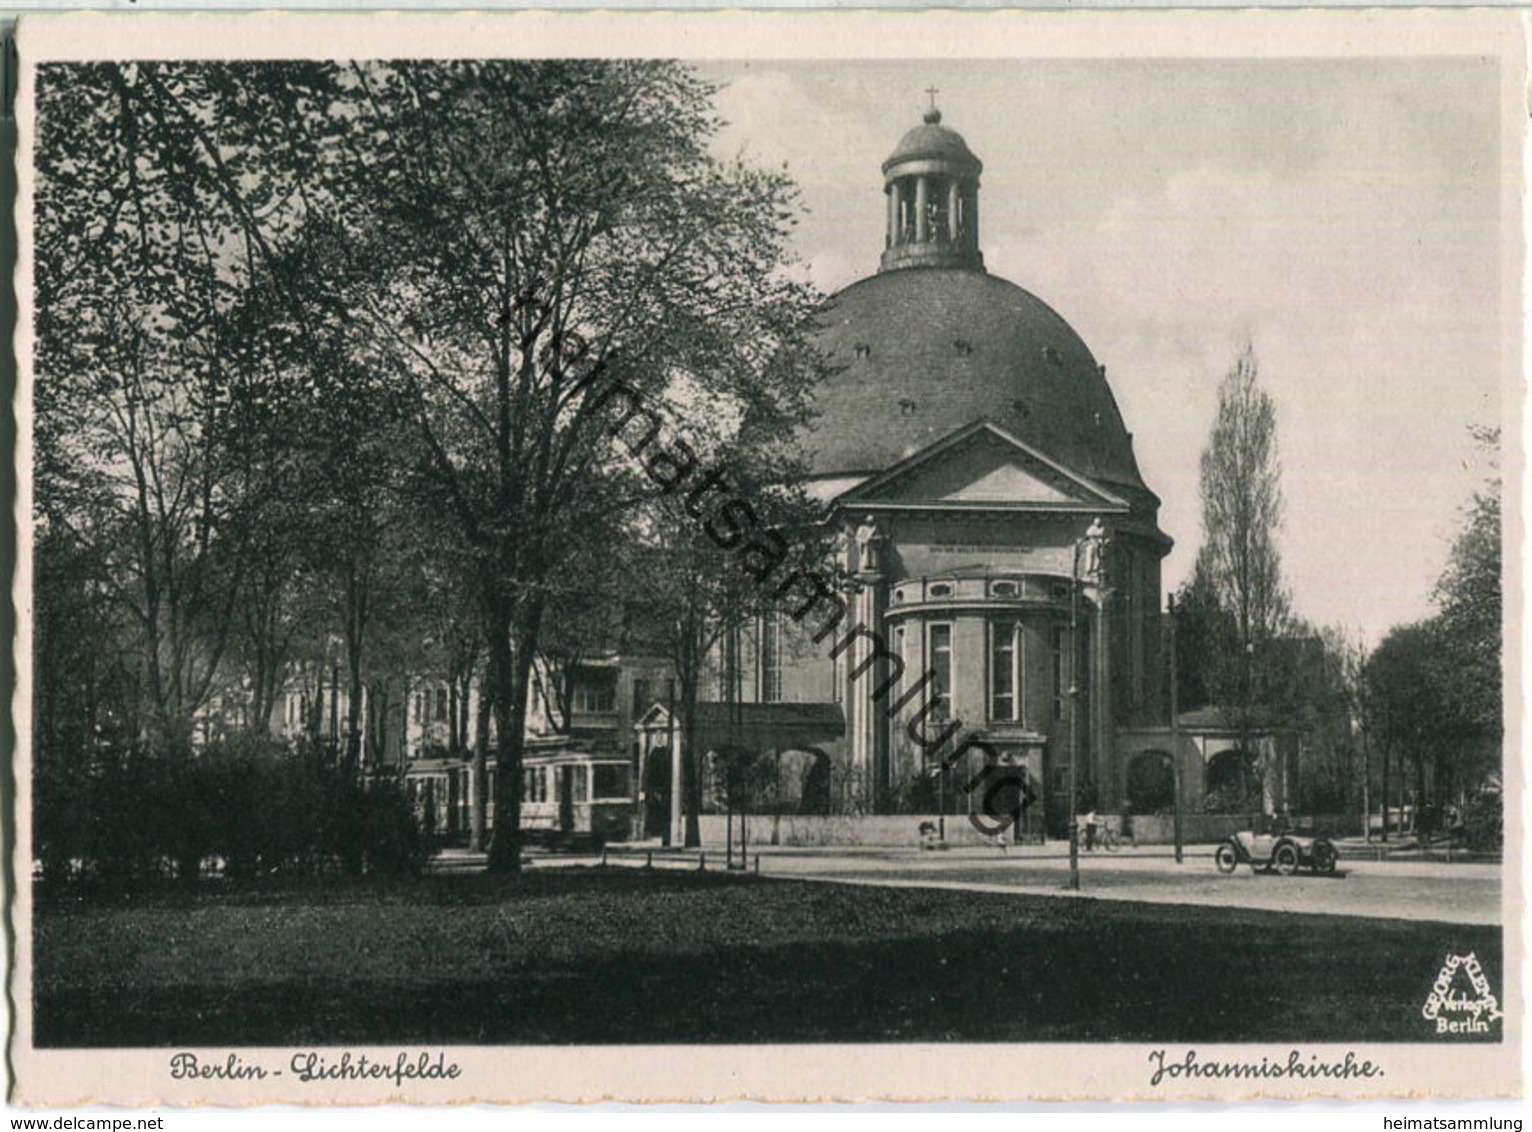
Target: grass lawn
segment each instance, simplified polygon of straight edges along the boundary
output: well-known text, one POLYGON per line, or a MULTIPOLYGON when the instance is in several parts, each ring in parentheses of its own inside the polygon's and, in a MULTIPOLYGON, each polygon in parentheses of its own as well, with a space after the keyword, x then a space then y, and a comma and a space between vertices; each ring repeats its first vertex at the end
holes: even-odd
POLYGON ((1446 953, 1474 950, 1492 972, 1503 971, 1500 929, 955 891, 892 889, 615 868, 531 870, 519 878, 445 876, 382 884, 347 882, 283 891, 162 894, 115 905, 61 900, 39 906, 35 920, 36 1045, 47 1047, 239 1045, 992 1041, 1433 1041, 1420 1009, 1446 953))

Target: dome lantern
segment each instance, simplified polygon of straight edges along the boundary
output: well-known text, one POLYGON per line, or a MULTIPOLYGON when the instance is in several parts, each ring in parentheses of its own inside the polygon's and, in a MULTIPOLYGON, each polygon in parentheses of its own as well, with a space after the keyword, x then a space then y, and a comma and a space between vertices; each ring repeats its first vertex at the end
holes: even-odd
POLYGON ((906 133, 891 156, 883 164, 888 219, 885 245, 880 271, 919 267, 934 267, 984 270, 978 232, 978 191, 982 162, 971 152, 960 134, 941 124, 941 111, 935 107, 935 88, 927 90, 933 99, 921 125, 906 133))
POLYGON ((1158 505, 1140 477, 1130 438, 1104 374, 1084 341, 1056 311, 1026 290, 985 270, 978 243, 977 193, 982 165, 957 132, 943 127, 934 104, 922 125, 907 133, 883 166, 889 205, 889 237, 879 271, 842 289, 827 303, 816 343, 833 368, 813 392, 815 415, 799 436, 808 474, 823 481, 873 475, 983 419, 1057 462, 1128 497, 1158 505), (923 196, 926 209, 927 224, 917 227, 914 206, 923 196))

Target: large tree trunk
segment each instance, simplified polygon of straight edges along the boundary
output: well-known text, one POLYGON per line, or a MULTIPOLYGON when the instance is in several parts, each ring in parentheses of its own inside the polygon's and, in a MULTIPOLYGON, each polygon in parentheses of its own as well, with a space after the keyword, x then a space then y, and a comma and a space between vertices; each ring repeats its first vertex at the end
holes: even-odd
POLYGON ((258 690, 259 700, 252 723, 252 729, 256 735, 262 738, 271 738, 273 730, 273 717, 277 701, 282 688, 284 664, 268 661, 261 679, 261 685, 258 690))
POLYGON ((684 819, 683 846, 687 848, 700 848, 700 813, 702 797, 701 782, 701 753, 698 748, 697 735, 697 705, 698 695, 697 680, 683 681, 682 694, 682 795, 684 819))
POLYGON ((1456 801, 1455 781, 1450 756, 1439 746, 1433 754, 1433 798, 1445 830, 1447 826, 1447 807, 1456 801))
MULTIPOLYGON (((498 748, 497 761, 496 803, 493 834, 489 850, 488 867, 491 872, 512 873, 520 870, 522 840, 520 824, 522 764, 529 690, 540 630, 542 604, 533 599, 517 625, 516 648, 512 650, 510 633, 503 629, 492 634, 490 642, 491 678, 494 690, 498 748)), ((496 618, 498 624, 509 628, 510 618, 496 618)))
MULTIPOLYGON (((370 578, 365 568, 353 561, 349 567, 345 592, 346 656, 348 683, 347 730, 341 768, 348 775, 354 775, 360 765, 361 715, 363 688, 362 672, 365 638, 369 618, 370 578)), ((332 734, 332 743, 339 738, 332 734)), ((332 689, 332 698, 338 689, 332 689)))
POLYGON ((494 699, 487 679, 481 688, 476 712, 472 767, 473 788, 470 822, 471 833, 470 848, 477 853, 485 849, 487 829, 487 762, 490 737, 490 711, 494 699))
POLYGON ((259 738, 271 738, 273 727, 272 718, 277 700, 282 688, 288 664, 287 653, 292 630, 282 631, 280 613, 281 593, 276 591, 269 584, 247 600, 245 628, 252 643, 254 656, 252 683, 251 712, 247 730, 259 738))
POLYGON ((470 711, 474 664, 470 662, 467 666, 459 669, 452 680, 452 755, 461 758, 471 750, 470 711))
POLYGON ((495 809, 493 835, 489 846, 488 869, 493 872, 517 872, 520 867, 520 782, 522 746, 520 721, 516 718, 514 661, 509 636, 509 626, 501 621, 489 635, 489 680, 493 694, 497 741, 495 809))
POLYGON ((1363 764, 1361 777, 1362 795, 1363 837, 1366 842, 1371 842, 1371 829, 1370 825, 1371 817, 1370 757, 1364 738, 1363 753, 1363 764))
POLYGON ((262 649, 257 647, 251 693, 250 712, 247 729, 254 736, 264 738, 270 734, 270 719, 272 702, 274 698, 267 695, 268 680, 266 664, 262 649))
POLYGON ((1427 834, 1434 831, 1422 820, 1427 811, 1426 761, 1424 749, 1417 747, 1415 758, 1416 784, 1414 822, 1417 839, 1423 834, 1427 834))
POLYGON ((391 706, 391 686, 386 680, 377 680, 367 699, 367 713, 366 742, 364 748, 364 764, 376 768, 382 767, 387 749, 388 737, 388 717, 391 706))
POLYGON ((1386 843, 1389 839, 1389 815, 1388 794, 1391 755, 1393 744, 1391 740, 1384 745, 1383 754, 1380 799, 1380 804, 1382 819, 1381 840, 1386 843))
POLYGON ((360 655, 353 651, 348 658, 348 704, 346 725, 347 731, 343 766, 346 774, 352 776, 356 775, 361 765, 362 715, 364 688, 360 655))

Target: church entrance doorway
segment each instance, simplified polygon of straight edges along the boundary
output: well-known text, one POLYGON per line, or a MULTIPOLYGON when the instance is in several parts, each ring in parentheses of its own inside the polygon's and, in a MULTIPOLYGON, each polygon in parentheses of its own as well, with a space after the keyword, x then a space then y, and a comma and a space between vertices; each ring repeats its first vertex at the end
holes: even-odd
POLYGON ((665 836, 669 829, 671 806, 671 760, 668 748, 662 747, 649 750, 645 763, 643 781, 644 804, 643 809, 644 835, 649 838, 665 836))
POLYGON ((1205 807, 1209 812, 1236 813, 1260 809, 1260 782, 1257 761, 1253 755, 1237 748, 1219 752, 1209 760, 1206 770, 1206 784, 1205 807))

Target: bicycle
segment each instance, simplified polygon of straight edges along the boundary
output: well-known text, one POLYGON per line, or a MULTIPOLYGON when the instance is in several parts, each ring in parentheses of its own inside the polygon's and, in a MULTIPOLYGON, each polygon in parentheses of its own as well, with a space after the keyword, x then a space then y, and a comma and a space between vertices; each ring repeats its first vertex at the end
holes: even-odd
POLYGON ((1102 850, 1115 853, 1120 847, 1120 838, 1116 831, 1104 823, 1096 824, 1092 826, 1083 823, 1077 828, 1076 837, 1080 849, 1087 852, 1102 850))
POLYGON ((1087 851, 1103 850, 1107 852, 1116 852, 1121 848, 1122 840, 1121 836, 1113 826, 1105 822, 1100 822, 1091 827, 1082 826, 1081 831, 1083 846, 1087 851))

